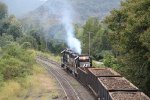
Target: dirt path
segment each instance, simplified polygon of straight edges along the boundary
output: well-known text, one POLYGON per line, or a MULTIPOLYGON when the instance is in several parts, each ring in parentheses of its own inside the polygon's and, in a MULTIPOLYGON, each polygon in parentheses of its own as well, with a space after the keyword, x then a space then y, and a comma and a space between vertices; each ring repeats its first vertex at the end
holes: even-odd
POLYGON ((61 66, 57 63, 51 60, 44 59, 38 58, 37 59, 37 60, 49 73, 51 75, 56 79, 63 91, 63 93, 62 93, 64 97, 63 96, 63 100, 94 100, 94 97, 90 94, 92 93, 89 93, 87 89, 84 87, 75 79, 70 75, 63 70, 63 69, 58 66, 61 66))

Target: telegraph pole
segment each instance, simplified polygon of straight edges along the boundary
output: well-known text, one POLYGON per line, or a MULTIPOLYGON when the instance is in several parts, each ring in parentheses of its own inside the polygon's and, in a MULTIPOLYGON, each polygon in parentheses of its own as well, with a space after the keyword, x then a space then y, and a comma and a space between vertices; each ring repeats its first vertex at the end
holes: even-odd
POLYGON ((90 43, 91 35, 90 37, 91 33, 92 32, 88 32, 89 34, 89 57, 90 55, 90 43))
POLYGON ((45 43, 46 47, 45 50, 48 51, 48 34, 46 34, 45 43))

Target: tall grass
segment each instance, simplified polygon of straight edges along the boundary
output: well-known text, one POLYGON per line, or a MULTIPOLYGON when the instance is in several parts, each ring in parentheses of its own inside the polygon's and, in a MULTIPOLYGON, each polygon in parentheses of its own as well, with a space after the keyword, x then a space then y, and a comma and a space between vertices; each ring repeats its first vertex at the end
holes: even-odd
POLYGON ((45 52, 45 53, 39 51, 38 50, 37 55, 40 55, 48 58, 53 60, 57 62, 61 62, 61 58, 60 55, 55 55, 49 52, 45 52))
POLYGON ((38 97, 42 99, 43 100, 54 99, 59 97, 59 93, 58 93, 56 81, 50 76, 48 74, 46 70, 40 66, 36 64, 34 64, 33 67, 33 75, 28 75, 27 77, 23 78, 18 78, 15 80, 11 80, 5 81, 3 87, 0 88, 0 100, 24 100, 26 98, 28 100, 36 100, 37 98, 38 97), (42 97, 39 97, 40 96, 42 97))

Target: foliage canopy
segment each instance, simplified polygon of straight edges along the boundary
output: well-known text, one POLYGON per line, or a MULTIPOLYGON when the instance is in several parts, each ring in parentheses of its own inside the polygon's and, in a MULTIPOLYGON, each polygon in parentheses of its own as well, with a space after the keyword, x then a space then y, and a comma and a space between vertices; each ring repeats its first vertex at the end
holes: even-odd
POLYGON ((150 32, 150 17, 149 19, 150 13, 150 1, 148 0, 126 0, 128 1, 122 3, 121 8, 118 10, 114 10, 112 11, 110 16, 107 17, 105 21, 107 24, 109 29, 111 29, 111 31, 108 35, 112 45, 115 56, 118 58, 118 61, 124 64, 124 67, 119 69, 121 72, 147 93, 150 95, 150 85, 149 87, 150 79, 150 32))

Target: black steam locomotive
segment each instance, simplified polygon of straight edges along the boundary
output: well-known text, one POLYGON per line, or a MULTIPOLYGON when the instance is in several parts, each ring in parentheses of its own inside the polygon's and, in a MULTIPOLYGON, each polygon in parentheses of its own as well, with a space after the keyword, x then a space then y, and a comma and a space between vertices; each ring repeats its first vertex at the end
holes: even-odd
POLYGON ((62 56, 61 63, 61 67, 62 67, 68 70, 76 76, 78 75, 77 68, 79 67, 88 68, 92 66, 92 60, 90 56, 88 55, 80 55, 77 53, 76 53, 69 49, 66 49, 61 52, 62 56))

